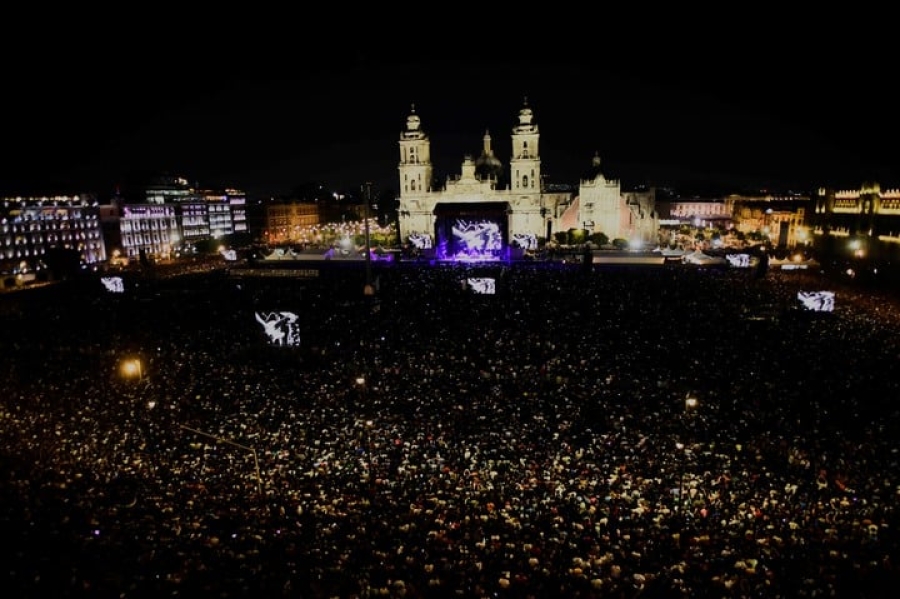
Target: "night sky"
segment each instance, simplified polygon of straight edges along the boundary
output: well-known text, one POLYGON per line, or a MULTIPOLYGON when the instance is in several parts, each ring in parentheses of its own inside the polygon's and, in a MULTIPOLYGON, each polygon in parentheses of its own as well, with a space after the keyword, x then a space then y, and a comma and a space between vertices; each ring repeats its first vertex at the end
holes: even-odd
POLYGON ((464 155, 478 156, 486 130, 492 135, 494 153, 508 165, 511 129, 526 96, 541 130, 542 167, 549 183, 577 183, 599 151, 606 177, 620 180, 624 189, 644 184, 673 187, 683 195, 757 190, 809 192, 817 188, 858 189, 863 182, 878 181, 883 188, 900 186, 900 124, 877 47, 846 54, 780 42, 778 53, 757 39, 751 49, 723 51, 713 41, 688 45, 666 41, 671 46, 648 59, 624 49, 617 53, 577 51, 567 58, 506 59, 508 50, 461 50, 452 58, 428 56, 404 60, 396 50, 304 51, 274 78, 248 61, 230 67, 224 58, 211 66, 196 56, 190 60, 130 63, 128 68, 73 59, 7 76, 1 137, 8 150, 0 164, 0 195, 94 192, 103 197, 141 173, 164 172, 181 175, 201 188, 238 187, 255 197, 282 194, 313 182, 351 193, 370 180, 378 191, 397 188, 398 138, 413 103, 431 140, 433 162, 438 181, 459 173, 464 155))

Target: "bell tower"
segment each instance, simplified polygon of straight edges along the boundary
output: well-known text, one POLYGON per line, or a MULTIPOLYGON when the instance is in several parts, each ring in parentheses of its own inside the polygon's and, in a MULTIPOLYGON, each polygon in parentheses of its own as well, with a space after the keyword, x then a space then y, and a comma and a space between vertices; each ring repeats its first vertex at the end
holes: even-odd
POLYGON ((512 157, 510 161, 510 188, 513 193, 541 193, 541 162, 539 152, 539 128, 534 122, 533 114, 526 97, 519 113, 519 123, 512 129, 512 157))
POLYGON ((420 117, 416 114, 415 105, 412 105, 411 112, 406 121, 406 128, 401 132, 399 142, 400 155, 399 168, 399 188, 401 196, 417 195, 431 191, 432 183, 432 166, 430 154, 430 141, 428 136, 422 131, 420 117))

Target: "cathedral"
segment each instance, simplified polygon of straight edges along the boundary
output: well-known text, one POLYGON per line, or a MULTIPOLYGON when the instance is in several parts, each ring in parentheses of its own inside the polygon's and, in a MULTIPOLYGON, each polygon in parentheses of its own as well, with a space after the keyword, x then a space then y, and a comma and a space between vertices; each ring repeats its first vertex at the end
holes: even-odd
POLYGON ((431 249, 440 259, 500 259, 510 257, 513 253, 536 249, 542 241, 552 239, 557 232, 585 228, 588 234, 603 233, 610 239, 624 239, 633 246, 656 246, 659 224, 654 191, 622 193, 619 181, 607 180, 601 172, 599 156, 594 156, 590 172, 581 178, 577 192, 547 191, 541 171, 540 134, 533 112, 526 100, 519 111, 517 124, 512 128, 510 161, 507 168, 494 153, 490 133, 484 135, 481 155, 476 160, 469 155, 464 157, 459 175, 450 176, 442 183, 434 181, 429 138, 413 106, 399 139, 399 230, 401 239, 423 249, 431 249))

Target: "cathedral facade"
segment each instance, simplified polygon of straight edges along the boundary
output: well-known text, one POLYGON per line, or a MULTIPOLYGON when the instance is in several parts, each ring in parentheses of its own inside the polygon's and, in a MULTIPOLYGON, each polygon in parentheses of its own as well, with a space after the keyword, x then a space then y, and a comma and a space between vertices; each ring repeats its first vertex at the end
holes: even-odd
POLYGON ((477 257, 496 258, 508 256, 509 252, 533 249, 559 231, 586 229, 588 234, 603 233, 610 239, 625 239, 633 244, 656 245, 659 227, 654 191, 622 193, 618 181, 607 180, 599 170, 599 157, 595 156, 590 173, 582 178, 577 192, 546 191, 541 170, 540 133, 532 110, 525 100, 511 135, 511 156, 507 170, 494 153, 490 133, 484 135, 482 153, 477 159, 465 155, 459 176, 449 176, 445 182, 434 182, 430 142, 414 106, 399 139, 399 238, 422 248, 433 248, 437 256, 443 258, 477 257))

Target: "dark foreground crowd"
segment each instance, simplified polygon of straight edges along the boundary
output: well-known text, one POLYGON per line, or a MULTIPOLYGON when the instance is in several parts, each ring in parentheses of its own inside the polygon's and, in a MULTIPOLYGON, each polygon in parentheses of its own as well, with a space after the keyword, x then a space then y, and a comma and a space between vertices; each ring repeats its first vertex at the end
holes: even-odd
POLYGON ((889 597, 900 583, 897 502, 900 497, 900 314, 896 303, 877 296, 838 288, 833 313, 816 315, 798 308, 796 292, 830 288, 816 273, 668 267, 497 266, 379 267, 374 274, 376 296, 363 296, 360 269, 330 267, 295 278, 252 279, 215 273, 162 282, 134 281, 121 296, 87 285, 29 291, 0 298, 0 490, 5 560, 0 585, 6 597, 474 597, 693 597, 889 597), (255 313, 297 312, 302 344, 293 348, 269 346, 255 313), (477 295, 461 281, 473 275, 495 277, 496 295, 477 295), (124 376, 119 366, 133 357, 143 361, 139 375, 124 376))

